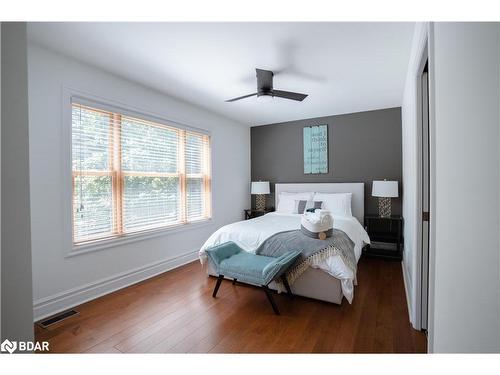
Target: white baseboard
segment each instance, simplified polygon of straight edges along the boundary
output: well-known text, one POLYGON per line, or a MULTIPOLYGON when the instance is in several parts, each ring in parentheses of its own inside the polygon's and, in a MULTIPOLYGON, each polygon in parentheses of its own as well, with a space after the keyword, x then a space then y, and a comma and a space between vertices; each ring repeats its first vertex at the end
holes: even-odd
POLYGON ((406 267, 404 262, 401 262, 402 267, 403 277, 404 284, 408 311, 410 323, 411 323, 413 327, 413 321, 411 293, 411 283, 409 279, 408 278, 409 276, 407 272, 406 267))
POLYGON ((34 301, 34 322, 39 320, 110 293, 152 277, 191 262, 198 258, 198 249, 172 258, 156 262, 100 280, 47 297, 34 301))

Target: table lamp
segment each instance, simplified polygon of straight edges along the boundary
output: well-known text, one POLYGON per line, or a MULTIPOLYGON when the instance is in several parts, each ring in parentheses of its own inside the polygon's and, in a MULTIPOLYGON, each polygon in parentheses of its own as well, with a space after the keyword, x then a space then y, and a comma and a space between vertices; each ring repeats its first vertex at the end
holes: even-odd
POLYGON ((387 218, 391 217, 391 198, 398 197, 398 181, 389 181, 385 180, 383 181, 373 181, 372 196, 379 198, 379 216, 382 218, 387 218))
POLYGON ((259 210, 265 210, 265 206, 266 200, 265 196, 266 194, 270 194, 270 185, 268 181, 259 181, 257 182, 251 182, 251 193, 252 195, 256 195, 256 209, 259 210))

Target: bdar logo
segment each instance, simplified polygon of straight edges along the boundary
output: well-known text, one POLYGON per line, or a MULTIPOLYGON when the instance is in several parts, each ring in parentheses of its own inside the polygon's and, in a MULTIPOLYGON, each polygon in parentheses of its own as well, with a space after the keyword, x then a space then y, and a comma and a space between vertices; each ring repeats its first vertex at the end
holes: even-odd
POLYGON ((10 340, 6 339, 1 343, 0 348, 0 350, 3 352, 8 352, 12 354, 17 348, 17 342, 11 342, 10 340))

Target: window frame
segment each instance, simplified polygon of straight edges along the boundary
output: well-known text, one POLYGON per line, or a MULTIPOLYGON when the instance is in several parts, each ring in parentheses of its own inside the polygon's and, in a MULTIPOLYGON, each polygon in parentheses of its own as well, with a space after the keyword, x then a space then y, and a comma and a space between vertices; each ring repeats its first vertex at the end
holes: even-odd
MULTIPOLYGON (((119 246, 124 244, 195 229, 213 225, 214 218, 213 207, 213 194, 212 190, 213 178, 212 136, 210 132, 204 129, 186 125, 176 120, 168 119, 162 116, 131 106, 105 99, 63 86, 62 127, 63 155, 62 159, 63 177, 63 226, 63 247, 66 251, 65 257, 69 257, 98 250, 119 246), (107 112, 117 113, 123 116, 128 116, 155 123, 186 132, 192 132, 208 136, 210 140, 208 151, 209 172, 206 186, 210 193, 206 202, 208 206, 209 217, 194 221, 179 223, 119 234, 109 237, 99 238, 79 243, 74 243, 73 185, 75 174, 72 167, 72 107, 74 102, 83 105, 107 112)), ((120 175, 124 176, 130 173, 123 171, 120 175)), ((188 177, 185 172, 184 179, 188 177)), ((109 172, 103 172, 106 176, 109 172)))

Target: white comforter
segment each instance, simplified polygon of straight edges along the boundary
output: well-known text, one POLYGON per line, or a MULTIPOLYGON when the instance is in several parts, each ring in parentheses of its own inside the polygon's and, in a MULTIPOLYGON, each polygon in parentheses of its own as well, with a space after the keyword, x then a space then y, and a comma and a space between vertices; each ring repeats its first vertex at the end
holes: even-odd
MULTIPOLYGON (((206 258, 205 249, 230 241, 234 242, 244 250, 250 252, 255 252, 262 243, 268 238, 277 233, 291 230, 300 229, 301 215, 297 214, 285 214, 273 212, 254 219, 233 223, 225 226, 213 233, 201 248, 199 253, 202 263, 206 258)), ((356 275, 347 267, 339 256, 335 255, 315 264, 312 264, 312 267, 321 269, 341 281, 342 291, 347 300, 351 303, 353 298, 356 275)), ((356 218, 350 217, 334 216, 334 222, 333 227, 344 231, 354 243, 354 249, 356 261, 360 259, 362 247, 370 242, 368 235, 356 218)))

